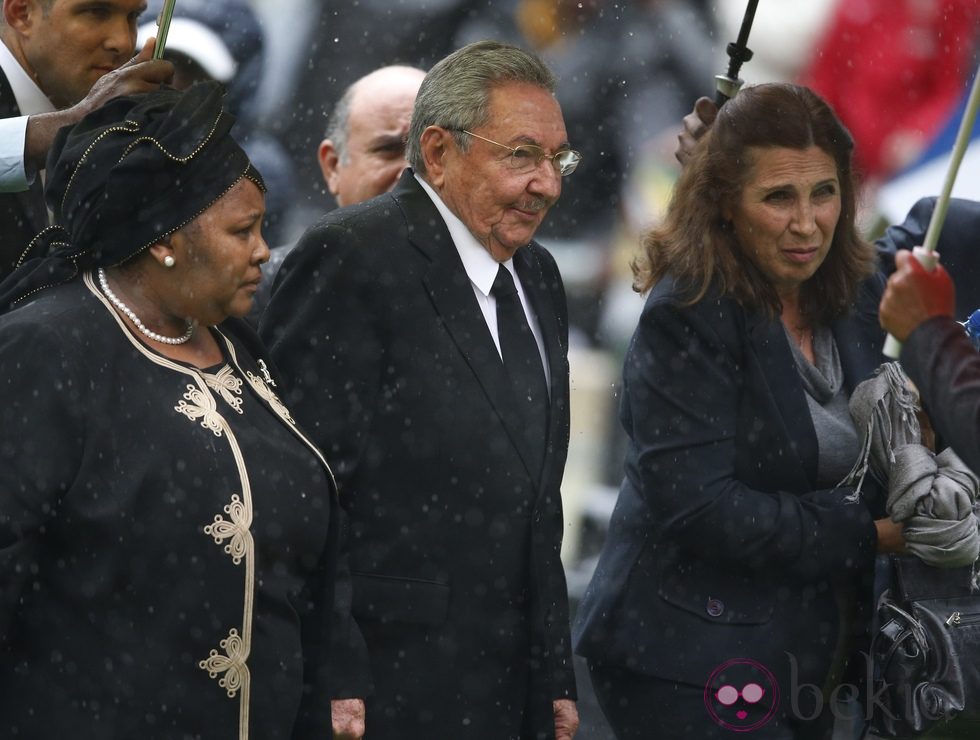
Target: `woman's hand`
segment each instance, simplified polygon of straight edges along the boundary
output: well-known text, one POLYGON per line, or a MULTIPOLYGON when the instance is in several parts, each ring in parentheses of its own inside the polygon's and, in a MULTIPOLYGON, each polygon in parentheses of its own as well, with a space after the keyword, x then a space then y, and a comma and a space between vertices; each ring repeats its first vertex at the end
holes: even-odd
POLYGON ((906 550, 906 543, 903 530, 904 525, 893 521, 889 518, 885 518, 874 521, 877 534, 877 546, 876 551, 879 553, 904 553, 906 550))

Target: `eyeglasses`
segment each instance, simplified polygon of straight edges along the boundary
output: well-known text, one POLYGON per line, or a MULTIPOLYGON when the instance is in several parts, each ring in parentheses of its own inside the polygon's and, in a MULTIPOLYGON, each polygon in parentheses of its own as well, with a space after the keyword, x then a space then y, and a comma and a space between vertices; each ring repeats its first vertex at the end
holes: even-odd
POLYGON ((582 155, 577 151, 569 149, 564 149, 549 155, 539 146, 528 144, 512 147, 497 142, 463 129, 453 129, 459 132, 472 136, 481 140, 509 150, 511 154, 507 159, 509 166, 516 171, 524 173, 530 172, 539 166, 543 160, 548 159, 562 177, 567 176, 573 173, 582 159, 582 155))

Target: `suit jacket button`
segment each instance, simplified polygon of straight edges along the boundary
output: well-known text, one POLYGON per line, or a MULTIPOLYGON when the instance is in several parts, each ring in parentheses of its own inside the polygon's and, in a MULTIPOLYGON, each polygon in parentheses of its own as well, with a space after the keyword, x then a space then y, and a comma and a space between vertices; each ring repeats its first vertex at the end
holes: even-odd
POLYGON ((709 616, 714 617, 720 617, 724 612, 725 608, 723 602, 718 599, 713 598, 709 598, 706 604, 706 611, 709 616))

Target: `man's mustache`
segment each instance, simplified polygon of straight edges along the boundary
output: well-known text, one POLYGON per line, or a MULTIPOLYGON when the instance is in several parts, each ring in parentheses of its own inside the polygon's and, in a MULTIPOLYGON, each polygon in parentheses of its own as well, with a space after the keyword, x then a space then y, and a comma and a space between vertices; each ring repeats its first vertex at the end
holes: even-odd
POLYGON ((529 212, 536 212, 550 208, 551 202, 545 198, 536 198, 531 200, 523 202, 517 204, 517 209, 529 212))

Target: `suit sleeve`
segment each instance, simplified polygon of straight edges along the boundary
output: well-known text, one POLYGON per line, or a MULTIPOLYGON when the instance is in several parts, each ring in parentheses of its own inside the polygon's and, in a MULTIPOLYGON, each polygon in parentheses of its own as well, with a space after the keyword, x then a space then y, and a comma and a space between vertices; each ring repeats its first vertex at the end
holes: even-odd
POLYGON ((4 369, 0 384, 3 403, 0 407, 0 649, 11 636, 9 627, 25 595, 31 591, 46 523, 57 516, 60 503, 70 489, 80 467, 86 439, 85 402, 88 392, 88 383, 83 364, 61 337, 31 324, 13 324, 0 331, 0 364, 4 369))
POLYGON ((902 365, 919 390, 926 411, 940 436, 974 472, 980 471, 980 356, 958 323, 951 318, 935 317, 924 322, 911 333, 903 347, 901 358, 902 365))
MULTIPOLYGON (((740 343, 733 321, 727 323, 709 310, 679 307, 663 301, 646 306, 624 369, 625 412, 636 453, 634 471, 660 541, 674 542, 679 548, 702 559, 776 569, 794 577, 814 578, 847 569, 868 567, 875 545, 875 529, 865 504, 846 502, 850 489, 821 490, 803 493, 755 490, 736 478, 736 436, 754 433, 740 426, 739 407, 744 381, 740 343), (718 331, 732 334, 723 342, 718 331)), ((767 465, 762 456, 756 464, 767 465)))
POLYGON ((372 689, 367 651, 360 631, 351 615, 351 591, 344 504, 354 493, 349 482, 364 451, 377 399, 382 356, 375 318, 378 308, 372 297, 372 271, 359 259, 360 251, 371 247, 357 243, 343 226, 319 226, 307 233, 285 262, 276 279, 270 304, 262 317, 260 332, 285 380, 287 404, 298 421, 324 453, 337 478, 341 505, 340 518, 341 548, 338 560, 331 637, 331 698, 365 697, 372 689))

